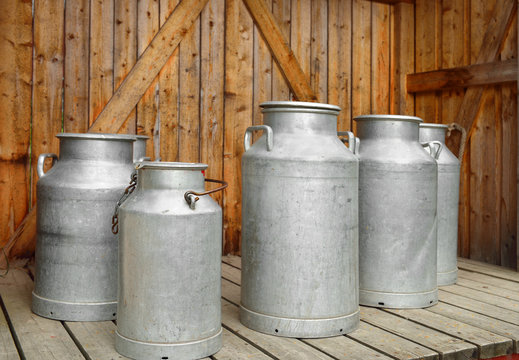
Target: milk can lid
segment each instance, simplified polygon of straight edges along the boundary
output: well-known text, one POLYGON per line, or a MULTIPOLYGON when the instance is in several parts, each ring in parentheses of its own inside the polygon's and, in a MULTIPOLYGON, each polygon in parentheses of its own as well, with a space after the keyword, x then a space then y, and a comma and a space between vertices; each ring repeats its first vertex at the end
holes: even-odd
POLYGON ((421 118, 413 116, 399 115, 376 115, 372 114, 374 115, 364 115, 358 116, 353 119, 356 121, 374 120, 385 121, 405 121, 417 123, 422 123, 423 121, 421 118))
POLYGON ((207 169, 208 165, 207 164, 199 163, 174 162, 146 161, 143 161, 136 164, 135 168, 140 169, 145 168, 145 169, 168 170, 196 170, 201 171, 207 169))
POLYGON ((429 123, 422 123, 421 125, 420 123, 420 128, 435 128, 448 129, 448 125, 443 124, 429 123))
POLYGON ((86 139, 101 140, 113 140, 132 141, 136 141, 136 135, 120 134, 116 134, 94 133, 59 133, 55 136, 58 138, 86 139))
POLYGON ((313 102, 286 101, 271 101, 267 102, 264 102, 259 105, 263 109, 264 113, 266 109, 286 108, 290 108, 302 110, 302 109, 313 110, 326 110, 336 112, 340 112, 341 108, 338 106, 329 104, 313 102))

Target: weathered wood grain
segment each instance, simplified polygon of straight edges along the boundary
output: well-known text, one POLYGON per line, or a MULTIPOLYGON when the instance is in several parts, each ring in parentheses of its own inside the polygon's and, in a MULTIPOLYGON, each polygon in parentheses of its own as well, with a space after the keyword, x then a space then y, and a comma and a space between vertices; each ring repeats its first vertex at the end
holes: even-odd
POLYGON ((31 293, 33 286, 32 281, 24 271, 18 270, 14 270, 9 272, 5 278, 0 278, 0 296, 9 315, 9 319, 19 340, 24 355, 26 359, 59 360, 65 359, 78 360, 84 360, 83 356, 60 322, 43 318, 32 313, 30 308, 31 304, 31 293))
POLYGON ((13 337, 10 331, 8 323, 2 311, 0 311, 0 358, 6 360, 16 360, 20 359, 13 337))
MULTIPOLYGON (((223 145, 224 123, 224 101, 225 65, 224 61, 225 49, 224 45, 225 37, 225 4, 217 1, 211 1, 202 12, 201 17, 202 34, 201 43, 201 72, 200 87, 201 93, 200 136, 200 151, 201 161, 207 164, 206 177, 214 179, 223 179, 223 145)), ((223 203, 223 192, 217 192, 210 195, 222 205, 223 203)))
POLYGON ((100 322, 65 322, 64 325, 81 346, 84 351, 91 359, 102 360, 128 359, 118 353, 115 349, 115 335, 116 325, 111 321, 102 321, 100 322))
MULTIPOLYGON (((281 33, 290 46, 291 8, 291 0, 272 0, 272 13, 281 33)), ((273 61, 272 72, 272 99, 274 100, 285 101, 290 100, 290 89, 288 86, 284 76, 277 63, 273 61)))
POLYGON ((328 103, 328 63, 327 59, 328 55, 328 0, 312 0, 311 5, 311 32, 310 55, 310 82, 314 93, 317 97, 318 101, 322 103, 328 103))
POLYGON ((249 343, 235 335, 231 332, 224 328, 222 333, 222 337, 223 345, 221 350, 212 357, 217 360, 225 360, 248 359, 256 360, 257 359, 263 360, 264 359, 272 359, 272 358, 259 350, 249 343))
MULTIPOLYGON (((114 62, 113 66, 114 76, 114 83, 113 92, 117 90, 132 68, 137 59, 137 0, 115 0, 114 7, 114 62)), ((136 134, 136 113, 133 109, 124 122, 119 131, 120 133, 136 134)))
POLYGON ((415 323, 374 308, 363 307, 361 310, 361 319, 373 325, 420 344, 438 352, 442 359, 456 359, 476 357, 477 353, 476 346, 421 325, 415 323))
POLYGON ((512 281, 519 282, 519 273, 515 271, 495 265, 485 263, 463 258, 458 258, 458 267, 465 270, 492 276, 500 279, 504 279, 512 281))
POLYGON ((159 72, 198 16, 208 0, 184 0, 176 7, 174 12, 168 19, 132 69, 119 88, 114 94, 107 105, 91 127, 89 131, 94 132, 117 132, 131 111, 159 73, 159 72))
MULTIPOLYGON (((160 119, 159 129, 160 155, 162 161, 179 161, 179 123, 180 119, 179 108, 180 87, 179 86, 179 68, 180 70, 179 55, 180 47, 177 47, 159 73, 159 99, 158 108, 160 119)), ((180 0, 160 0, 160 26, 163 26, 167 19, 178 4, 180 0)))
POLYGON ((351 43, 352 31, 351 23, 352 13, 352 2, 339 0, 330 0, 328 4, 328 76, 328 103, 340 106, 342 110, 339 114, 337 127, 338 131, 347 131, 351 129, 351 84, 352 42, 351 43))
POLYGON ((500 288, 514 291, 519 292, 519 283, 514 281, 497 278, 497 277, 469 271, 462 269, 458 269, 458 279, 466 279, 470 280, 475 281, 484 285, 490 285, 495 286, 500 288))
POLYGON ((478 358, 489 358, 509 354, 513 352, 514 345, 511 339, 471 325, 440 315, 428 311, 424 309, 396 310, 389 309, 386 311, 417 323, 434 329, 454 337, 460 338, 469 343, 476 345, 478 348, 478 358))
POLYGON ((64 116, 63 127, 65 132, 85 133, 88 129, 89 123, 89 86, 90 82, 89 75, 89 51, 90 35, 88 30, 90 25, 90 4, 89 0, 71 0, 66 2, 65 13, 65 46, 64 69, 64 116))
MULTIPOLYGON (((352 90, 352 101, 351 108, 352 118, 361 115, 371 113, 371 60, 371 3, 361 0, 354 0, 352 4, 352 68, 351 72, 352 90)), ((353 128, 356 129, 355 122, 353 128)))
MULTIPOLYGON (((289 47, 287 42, 268 7, 263 0, 243 0, 247 7, 257 26, 270 48, 273 56, 287 80, 287 83, 298 100, 303 101, 312 101, 316 99, 315 95, 308 83, 308 74, 310 73, 305 71, 305 63, 300 61, 306 56, 298 54, 299 46, 292 52, 289 47)), ((292 19, 292 29, 297 26, 292 19)), ((304 47, 309 49, 309 43, 308 46, 302 45, 304 47)), ((310 16, 309 12, 303 16, 310 16)), ((293 38, 292 46, 295 44, 293 38)))
POLYGON ((248 15, 244 3, 240 0, 231 0, 226 2, 225 63, 225 100, 224 109, 225 125, 223 163, 224 179, 229 185, 224 194, 224 253, 240 253, 241 229, 241 156, 244 150, 242 141, 246 128, 252 124, 252 100, 253 60, 253 21, 248 15))
POLYGON ((454 285, 442 287, 443 291, 469 298, 473 299, 506 309, 514 311, 519 312, 519 301, 515 300, 512 298, 506 298, 501 296, 497 294, 493 294, 486 292, 470 288, 464 286, 454 285))
POLYGON ((456 283, 458 285, 490 294, 499 296, 510 300, 519 301, 519 293, 516 291, 506 289, 496 286, 489 284, 482 283, 477 281, 473 281, 462 277, 459 277, 456 283))
POLYGON ((390 96, 390 83, 391 79, 390 72, 390 5, 371 3, 372 21, 372 32, 371 51, 372 55, 371 74, 371 112, 374 114, 388 114, 390 110, 389 98, 390 96))
POLYGON ((89 126, 92 125, 112 96, 113 90, 113 78, 114 44, 113 40, 114 28, 114 0, 91 0, 90 5, 90 49, 89 62, 90 66, 89 75, 89 126))

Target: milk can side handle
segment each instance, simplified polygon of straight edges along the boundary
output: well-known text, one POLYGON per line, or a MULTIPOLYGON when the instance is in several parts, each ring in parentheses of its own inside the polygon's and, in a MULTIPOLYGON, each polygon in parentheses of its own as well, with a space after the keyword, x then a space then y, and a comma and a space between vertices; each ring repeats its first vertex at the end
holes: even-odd
POLYGON ((338 133, 337 131, 337 136, 347 136, 347 138, 341 138, 340 140, 344 142, 346 145, 346 141, 349 145, 347 146, 352 153, 355 154, 357 153, 357 145, 360 141, 359 139, 354 136, 353 132, 349 131, 339 131, 338 133))
POLYGON ((52 153, 44 153, 39 155, 37 165, 37 173, 39 178, 41 178, 45 176, 44 167, 45 159, 49 157, 53 159, 52 163, 52 167, 58 161, 58 157, 56 154, 52 153))
POLYGON ((247 128, 244 136, 244 147, 246 152, 251 146, 251 140, 252 132, 255 131, 265 131, 266 135, 267 151, 271 151, 273 148, 273 131, 271 127, 267 125, 259 125, 255 126, 252 126, 247 128))
POLYGON ((191 190, 187 191, 184 195, 185 200, 192 210, 195 210, 196 204, 196 203, 199 199, 199 196, 202 196, 210 194, 219 191, 223 190, 228 187, 228 183, 222 180, 210 179, 205 179, 206 182, 209 182, 222 184, 223 185, 219 187, 214 189, 199 193, 191 190))
POLYGON ((443 150, 443 144, 439 141, 431 141, 427 142, 421 143, 423 147, 425 147, 429 148, 429 152, 432 157, 436 160, 438 160, 442 150, 443 150), (434 145, 438 146, 437 147, 437 149, 435 149, 434 145))

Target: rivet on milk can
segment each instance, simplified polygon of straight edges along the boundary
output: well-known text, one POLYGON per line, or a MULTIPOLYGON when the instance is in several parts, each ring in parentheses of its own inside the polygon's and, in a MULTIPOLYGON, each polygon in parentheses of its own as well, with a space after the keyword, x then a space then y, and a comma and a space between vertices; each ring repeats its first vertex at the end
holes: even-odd
POLYGON ((457 253, 458 231, 458 209, 459 193, 460 171, 460 163, 456 156, 445 146, 445 139, 448 126, 440 124, 433 124, 425 123, 420 125, 419 138, 421 142, 439 141, 443 145, 443 149, 439 155, 437 160, 438 166, 438 187, 437 210, 438 217, 437 226, 437 281, 440 286, 455 284, 457 280, 457 253))
MULTIPOLYGON (((437 163, 419 143, 419 124, 423 121, 418 117, 391 115, 366 115, 355 118, 360 145, 357 154, 359 158, 359 242, 360 305, 394 308, 417 308, 426 307, 437 303, 438 297, 436 278, 436 209, 437 187, 437 163)), ((433 149, 438 150, 434 143, 428 145, 433 149)))
POLYGON ((119 231, 119 301, 115 347, 120 354, 135 359, 197 359, 216 353, 221 347, 221 278, 222 212, 220 206, 208 194, 225 188, 226 184, 221 181, 205 179, 202 172, 208 167, 204 164, 145 161, 136 165, 137 173, 132 176, 132 182, 121 199, 114 215, 114 232, 119 231), (222 183, 221 187, 208 191, 204 190, 204 181, 222 183))
POLYGON ((54 319, 72 321, 92 321, 111 320, 116 318, 117 296, 117 237, 111 233, 110 219, 114 206, 127 184, 127 180, 133 169, 132 159, 134 136, 110 134, 83 134, 63 133, 57 135, 60 141, 60 156, 53 154, 43 154, 39 156, 37 168, 40 179, 37 184, 37 232, 35 285, 32 298, 32 309, 35 314, 54 319), (43 167, 46 157, 52 157, 55 165, 45 174, 43 167))
POLYGON ((355 329, 359 322, 358 285, 358 160, 342 143, 337 136, 337 117, 341 108, 333 105, 303 102, 281 101, 262 103, 264 125, 248 127, 244 140, 245 152, 242 158, 242 278, 240 320, 246 326, 254 330, 274 335, 301 338, 333 336, 347 333, 355 329), (262 136, 251 146, 251 136, 254 131, 263 131, 262 136))

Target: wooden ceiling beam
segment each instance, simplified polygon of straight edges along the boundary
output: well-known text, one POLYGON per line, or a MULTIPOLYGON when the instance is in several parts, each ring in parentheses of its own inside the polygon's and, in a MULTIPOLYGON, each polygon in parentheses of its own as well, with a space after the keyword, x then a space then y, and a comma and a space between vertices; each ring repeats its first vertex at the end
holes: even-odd
POLYGON ((517 81, 518 71, 518 63, 517 58, 505 61, 499 61, 482 64, 477 64, 466 66, 411 74, 407 74, 406 79, 407 93, 414 93, 467 87, 481 85, 488 85, 499 84, 517 81))

